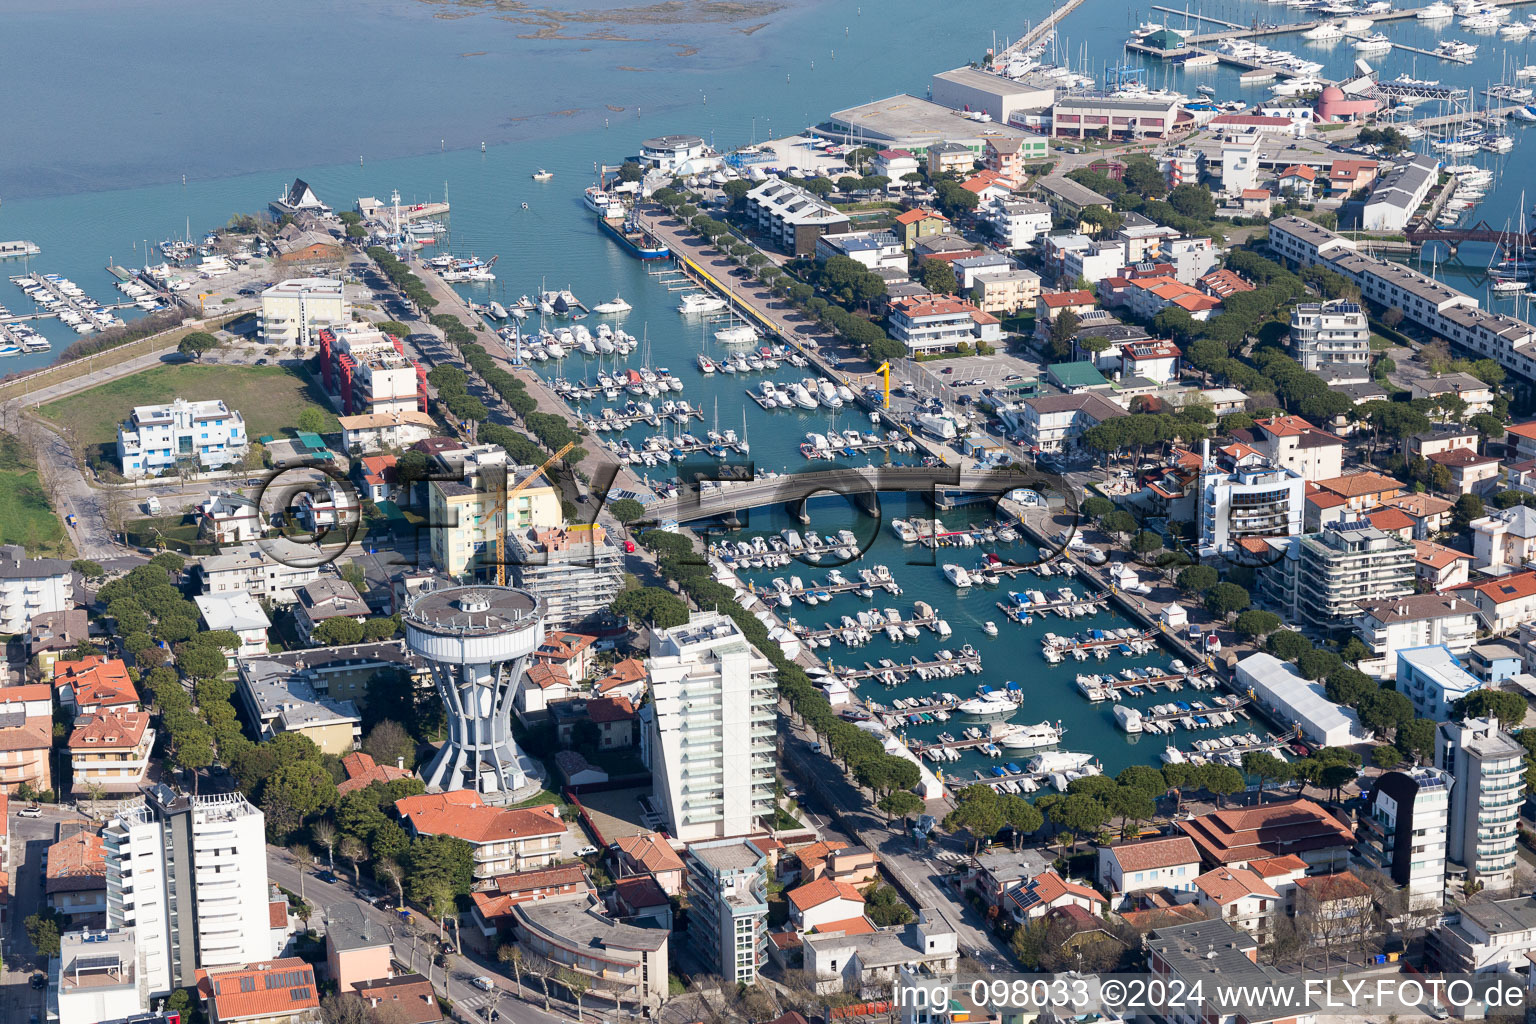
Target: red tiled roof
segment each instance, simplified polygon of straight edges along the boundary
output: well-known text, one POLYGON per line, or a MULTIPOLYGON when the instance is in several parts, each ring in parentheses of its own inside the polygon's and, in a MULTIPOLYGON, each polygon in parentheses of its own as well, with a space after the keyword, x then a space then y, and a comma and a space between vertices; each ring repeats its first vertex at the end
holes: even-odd
POLYGON ((1218 867, 1197 877, 1194 882, 1211 900, 1223 906, 1246 897, 1278 898, 1278 893, 1253 871, 1239 868, 1218 867))
POLYGON ((862 916, 844 919, 817 925, 812 931, 817 934, 829 934, 842 933, 846 935, 869 934, 876 931, 875 926, 866 918, 862 916))
POLYGON ((596 687, 597 692, 603 693, 611 689, 645 681, 648 677, 648 671, 644 662, 637 658, 630 657, 622 660, 616 664, 607 676, 597 682, 596 687))
POLYGON ((269 924, 272 929, 286 928, 288 921, 288 904, 285 898, 269 901, 269 924))
POLYGON ((149 722, 149 713, 138 711, 114 710, 103 714, 86 714, 78 717, 68 740, 68 745, 72 751, 95 750, 131 750, 138 746, 143 737, 149 722))
POLYGON ((1213 812, 1176 823, 1177 827, 1194 841, 1205 861, 1216 865, 1281 855, 1351 845, 1355 840, 1350 830, 1316 803, 1307 799, 1296 799, 1287 802, 1213 812))
POLYGON ((397 461, 396 456, 390 455, 364 456, 361 461, 363 479, 370 486, 380 486, 389 482, 394 478, 397 461))
POLYGON ((1414 520, 1401 510, 1393 507, 1385 507, 1367 515, 1367 520, 1375 527, 1385 532, 1413 529, 1414 520))
POLYGON ((830 854, 837 851, 847 849, 847 844, 837 841, 817 841, 795 852, 796 857, 804 868, 808 869, 823 863, 830 854))
POLYGON ((1020 885, 1006 891, 1003 895, 1010 900, 1022 911, 1028 911, 1038 906, 1050 906, 1057 901, 1070 896, 1108 905, 1108 901, 1103 895, 1089 887, 1062 879, 1054 870, 1047 870, 1020 885))
POLYGON ((1284 856, 1254 860, 1249 863, 1248 869, 1263 878, 1267 879, 1306 870, 1308 866, 1304 860, 1294 855, 1284 855, 1284 856))
POLYGON ((116 706, 136 705, 139 699, 124 662, 119 659, 109 659, 94 655, 75 661, 58 661, 54 663, 53 685, 55 689, 69 686, 76 706, 116 706))
POLYGON ((397 801, 395 807, 419 834, 456 836, 472 843, 487 843, 563 834, 567 829, 554 804, 549 804, 528 808, 502 808, 486 806, 475 791, 456 790, 445 793, 416 795, 397 801))
MULTIPOLYGON (((444 1018, 429 981, 417 973, 390 978, 355 983, 357 994, 371 1005, 376 999, 380 1009, 387 1006, 397 1009, 401 1024, 434 1024, 444 1018)), ((398 1019, 391 1015, 390 1020, 398 1019)))
POLYGON ((1522 423, 1514 424, 1506 426, 1506 433, 1531 440, 1536 440, 1536 421, 1529 421, 1522 423))
POLYGON ((1281 172, 1279 176, 1281 180, 1292 177, 1300 178, 1309 182, 1316 180, 1317 172, 1311 167, 1303 165, 1292 165, 1281 172))
POLYGON ((921 208, 917 208, 898 215, 895 219, 896 223, 905 224, 913 224, 928 219, 937 219, 943 221, 947 221, 946 217, 939 213, 921 208))
POLYGON ((1296 880, 1296 885, 1306 891, 1318 902, 1330 902, 1347 899, 1354 899, 1370 895, 1371 891, 1367 884, 1349 871, 1347 870, 1329 874, 1305 877, 1296 880))
POLYGON ((656 881, 650 876, 635 875, 620 879, 615 884, 617 894, 624 904, 637 911, 648 908, 668 905, 670 901, 668 896, 656 881))
POLYGON ((1272 198, 1271 190, 1259 188, 1246 188, 1241 191, 1241 199, 1254 199, 1258 200, 1272 198))
POLYGON ((540 663, 529 667, 525 674, 526 681, 541 689, 547 689, 554 686, 570 686, 570 680, 564 666, 540 663))
POLYGON ((554 896, 592 890, 583 865, 575 864, 512 873, 498 876, 494 881, 495 889, 477 889, 470 895, 482 917, 488 922, 507 915, 515 905, 554 896))
POLYGON ((1198 863, 1200 858, 1195 846, 1189 839, 1182 837, 1165 837, 1115 845, 1108 848, 1120 865, 1122 872, 1142 871, 1184 864, 1198 863))
POLYGON ((654 874, 666 871, 680 871, 684 869, 683 861, 661 836, 652 832, 648 832, 619 838, 612 843, 631 860, 654 874))
POLYGON ((1497 463, 1501 460, 1490 456, 1480 455, 1468 448, 1456 448, 1425 456, 1430 461, 1452 468, 1461 468, 1487 465, 1497 463))
POLYGON ((1357 497, 1389 491, 1397 491, 1402 489, 1401 482, 1372 471, 1364 471, 1316 482, 1319 487, 1346 497, 1357 497))
POLYGON ((594 722, 600 724, 635 720, 636 710, 628 698, 623 696, 616 697, 598 697, 590 699, 586 706, 587 716, 594 722))
POLYGON ((1536 596, 1536 572, 1528 571, 1509 575, 1485 582, 1469 584, 1455 589, 1470 589, 1486 597, 1495 605, 1536 596))
POLYGON ((1075 305, 1092 305, 1095 300, 1093 293, 1086 290, 1073 290, 1061 292, 1043 292, 1038 295, 1039 300, 1049 308, 1055 309, 1075 305))
POLYGON ((1430 568, 1443 569, 1460 560, 1474 561, 1474 556, 1428 540, 1415 540, 1415 561, 1430 568))
POLYGON ((276 1016, 318 1008, 319 1001, 313 967, 300 958, 291 957, 243 967, 196 972, 199 992, 206 999, 212 999, 216 1017, 221 1023, 249 1018, 276 1016))
POLYGON ((337 785, 337 793, 343 796, 353 791, 365 788, 375 782, 386 783, 393 780, 413 777, 413 771, 392 765, 378 765, 370 754, 362 752, 353 752, 341 758, 342 766, 348 778, 337 785))
POLYGON ((597 637, 586 634, 564 631, 552 631, 546 635, 535 653, 536 658, 554 663, 569 660, 588 648, 597 641, 597 637))
POLYGON ((46 891, 50 893, 106 889, 106 877, 104 843, 101 835, 82 831, 49 846, 47 852, 46 891))
POLYGON ((891 308, 911 318, 926 316, 948 315, 965 313, 974 315, 979 310, 969 302, 951 297, 913 297, 897 299, 891 303, 891 308))
POLYGON ((789 901, 802 912, 839 898, 864 904, 864 896, 852 885, 824 877, 795 888, 788 893, 789 901))

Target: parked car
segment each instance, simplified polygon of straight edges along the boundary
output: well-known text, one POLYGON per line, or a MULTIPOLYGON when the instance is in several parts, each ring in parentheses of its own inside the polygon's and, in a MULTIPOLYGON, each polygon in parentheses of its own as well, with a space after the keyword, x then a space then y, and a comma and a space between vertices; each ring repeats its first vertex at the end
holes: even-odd
POLYGON ((488 992, 494 988, 494 984, 490 978, 485 976, 477 976, 472 979, 472 983, 475 987, 488 992))
POLYGON ((955 368, 951 367, 945 367, 940 370, 940 373, 946 375, 953 374, 955 368))
POLYGON ((30 805, 17 812, 19 817, 34 818, 38 818, 42 817, 42 812, 40 807, 36 805, 30 805))
POLYGON ((583 857, 596 854, 598 851, 595 846, 588 844, 578 848, 575 852, 575 856, 583 857))

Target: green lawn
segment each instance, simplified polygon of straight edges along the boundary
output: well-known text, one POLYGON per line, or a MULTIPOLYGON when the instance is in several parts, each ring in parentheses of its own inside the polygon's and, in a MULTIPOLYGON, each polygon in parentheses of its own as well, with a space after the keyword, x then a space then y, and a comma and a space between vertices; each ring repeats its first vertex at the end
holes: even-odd
POLYGON ((36 470, 34 457, 14 436, 0 432, 0 543, 23 545, 31 556, 56 556, 70 553, 71 549, 61 519, 49 503, 36 470))
POLYGON ((282 366, 242 366, 187 363, 155 367, 42 406, 40 412, 57 423, 73 425, 82 441, 88 445, 115 442, 117 426, 128 416, 134 406, 167 402, 178 396, 192 401, 218 399, 243 415, 248 433, 252 438, 264 435, 285 436, 303 409, 313 406, 321 407, 326 417, 325 433, 340 429, 335 417, 321 401, 320 389, 301 374, 282 366))

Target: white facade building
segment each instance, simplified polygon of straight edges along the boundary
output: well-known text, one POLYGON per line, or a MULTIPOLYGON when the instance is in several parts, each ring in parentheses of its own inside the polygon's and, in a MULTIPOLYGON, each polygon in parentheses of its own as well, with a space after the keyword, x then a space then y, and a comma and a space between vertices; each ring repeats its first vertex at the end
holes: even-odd
POLYGON ((243 458, 248 442, 243 418, 239 412, 228 409, 222 400, 189 401, 179 398, 165 405, 135 407, 130 418, 118 428, 117 452, 123 475, 133 480, 171 469, 181 460, 192 460, 201 469, 208 470, 222 468, 243 458))
POLYGON ((1359 661, 1360 669, 1378 677, 1397 678, 1397 653, 1410 648, 1441 644, 1458 657, 1468 653, 1476 639, 1478 627, 1476 606, 1458 596, 1428 593, 1388 600, 1362 603, 1355 621, 1355 633, 1371 652, 1373 657, 1359 661))
POLYGON ((318 578, 325 559, 318 547, 299 544, 285 538, 272 538, 244 544, 202 559, 198 566, 203 594, 217 595, 242 592, 280 604, 293 603, 298 589, 318 578))
POLYGON ((1504 889, 1513 883, 1517 854, 1519 808, 1524 798, 1524 748, 1491 718, 1441 723, 1436 732, 1435 766, 1453 777, 1447 836, 1447 858, 1464 867, 1470 880, 1483 882, 1488 889, 1504 889))
POLYGON ((1049 205, 1041 201, 1000 197, 995 199, 980 211, 980 218, 990 225, 995 235, 1007 249, 1017 249, 1031 244, 1040 236, 1048 233, 1051 228, 1051 213, 1049 205))
POLYGON ((106 859, 108 926, 134 929, 150 995, 164 995, 174 988, 195 986, 198 968, 241 965, 271 958, 264 815, 239 794, 188 797, 159 784, 142 799, 123 807, 103 830, 106 859))
POLYGON ((66 932, 59 937, 59 952, 50 965, 58 1017, 48 1016, 58 1024, 98 1024, 102 1021, 117 1020, 149 1009, 149 991, 142 957, 138 951, 135 929, 128 928, 117 930, 87 930, 66 932))
POLYGON ((1369 342, 1370 332, 1365 311, 1356 302, 1299 303, 1292 311, 1290 326, 1290 339, 1295 357, 1305 370, 1316 371, 1324 367, 1338 366, 1363 368, 1368 366, 1370 358, 1369 342))
POLYGON ((1398 651, 1395 688, 1411 700, 1417 715, 1438 722, 1450 718, 1452 706, 1473 691, 1482 687, 1483 682, 1466 670, 1446 646, 1431 645, 1398 651))
POLYGON ((1439 909, 1444 901, 1448 819, 1453 778, 1438 769, 1417 766, 1406 770, 1388 772, 1376 779, 1368 793, 1364 812, 1359 817, 1359 851, 1364 859, 1405 889, 1411 910, 1439 909))
POLYGON ((26 633, 34 617, 44 614, 65 611, 74 607, 73 592, 73 572, 68 561, 50 558, 28 559, 21 545, 0 546, 0 633, 26 633))
POLYGON ((652 640, 650 670, 654 709, 650 747, 656 808, 667 818, 671 835, 686 842, 745 835, 756 830, 759 817, 772 813, 777 692, 772 664, 752 647, 733 620, 714 612, 694 612, 687 625, 655 632, 652 640))
POLYGON ((1304 679, 1287 664, 1267 653, 1256 653, 1239 662, 1236 667, 1236 677, 1240 690, 1252 690, 1256 701, 1282 721, 1294 724, 1307 742, 1316 746, 1348 746, 1369 739, 1369 731, 1362 728, 1355 712, 1327 700, 1322 683, 1304 679))
POLYGON ((1291 470, 1264 465, 1250 465, 1223 471, 1208 459, 1199 483, 1200 539, 1202 555, 1227 555, 1245 537, 1290 537, 1300 534, 1304 525, 1305 479, 1291 470))
POLYGON ((315 344, 320 330, 342 328, 351 321, 351 310, 342 281, 328 278, 295 278, 279 282, 262 292, 257 334, 267 344, 280 345, 315 344))

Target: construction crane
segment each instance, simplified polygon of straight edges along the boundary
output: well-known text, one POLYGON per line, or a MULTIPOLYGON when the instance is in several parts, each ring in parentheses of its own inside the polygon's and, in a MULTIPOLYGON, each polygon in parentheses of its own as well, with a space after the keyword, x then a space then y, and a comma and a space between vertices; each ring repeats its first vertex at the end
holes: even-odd
POLYGON ((496 557, 495 580, 497 586, 506 586, 505 540, 507 529, 507 513, 511 500, 543 474, 547 467, 560 459, 576 445, 572 442, 565 445, 522 481, 499 497, 490 514, 495 523, 496 535, 495 553, 496 557))

